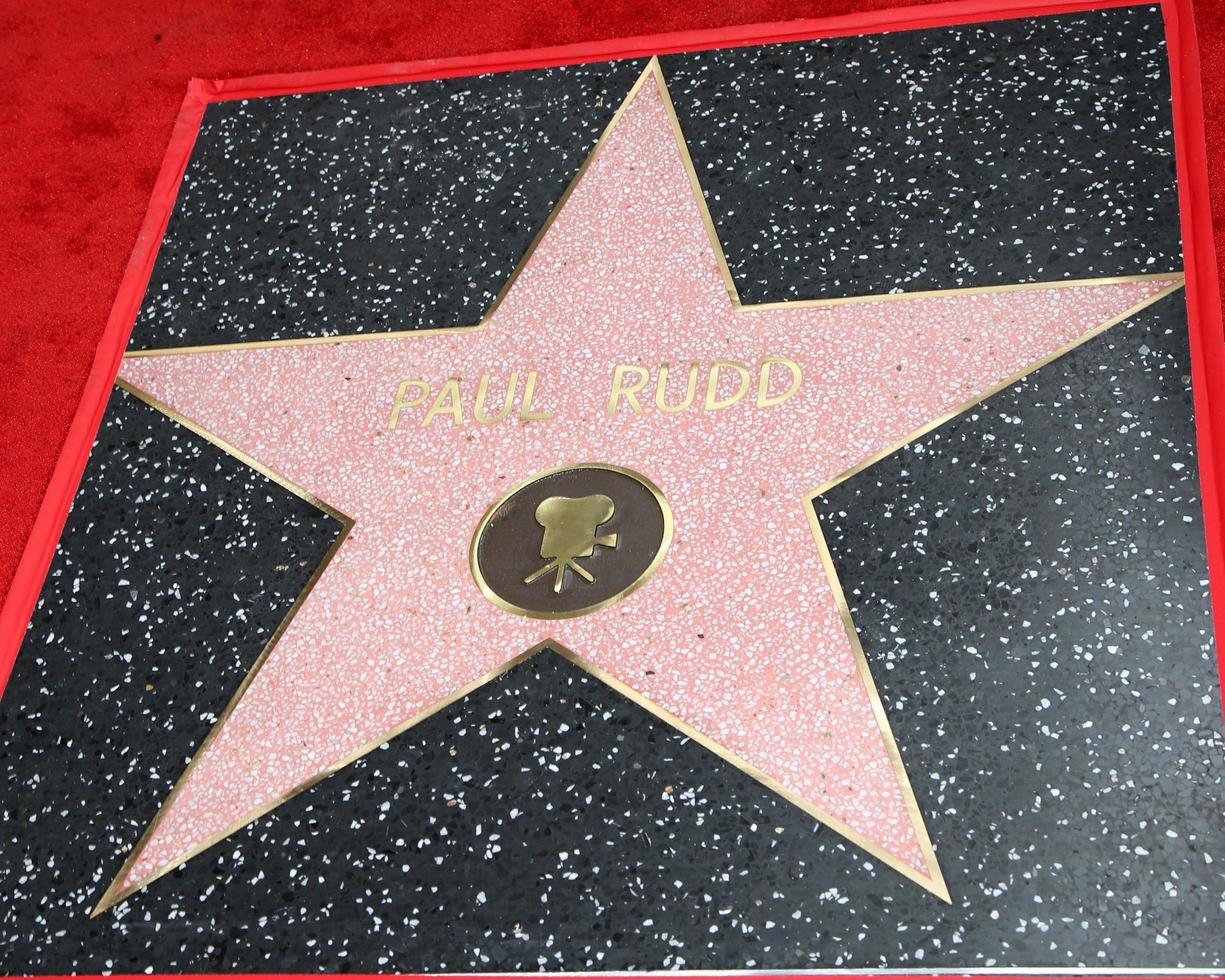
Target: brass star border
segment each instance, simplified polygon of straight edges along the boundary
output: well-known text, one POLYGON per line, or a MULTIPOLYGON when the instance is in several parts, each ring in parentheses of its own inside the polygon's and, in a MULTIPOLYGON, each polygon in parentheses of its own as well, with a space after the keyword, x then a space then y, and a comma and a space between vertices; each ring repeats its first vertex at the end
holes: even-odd
POLYGON ((1000 285, 747 304, 742 303, 712 218, 657 56, 651 57, 515 267, 478 323, 380 332, 157 348, 125 352, 125 358, 285 346, 301 346, 484 330, 641 87, 652 81, 657 85, 733 311, 752 312, 765 309, 818 307, 976 293, 1072 288, 1125 282, 1175 280, 1172 284, 1100 324, 1062 348, 1033 363, 800 497, 808 523, 899 785, 930 877, 926 878, 828 812, 806 800, 597 665, 551 639, 544 640, 448 695, 285 793, 172 859, 130 886, 123 886, 132 866, 187 781, 198 760, 203 757, 354 526, 355 520, 120 376, 116 385, 340 522, 342 528, 139 839, 90 914, 95 917, 277 807, 544 650, 553 651, 789 801, 870 855, 948 903, 952 902, 873 678, 812 500, 1021 379, 1183 287, 1183 273, 1175 272, 1000 285))

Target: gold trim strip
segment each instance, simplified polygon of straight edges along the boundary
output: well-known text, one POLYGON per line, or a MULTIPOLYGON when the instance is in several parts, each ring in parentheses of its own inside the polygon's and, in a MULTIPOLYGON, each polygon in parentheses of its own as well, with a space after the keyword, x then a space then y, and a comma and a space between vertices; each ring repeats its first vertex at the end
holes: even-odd
POLYGON ((899 785, 929 873, 928 880, 827 811, 812 804, 593 663, 552 640, 546 640, 477 679, 264 806, 257 809, 124 890, 120 885, 193 769, 239 701, 352 526, 353 520, 274 472, 131 383, 121 380, 117 384, 280 484, 346 522, 346 526, 236 692, 113 881, 90 915, 94 917, 342 768, 546 648, 550 648, 755 779, 888 866, 951 904, 951 898, 881 701, 812 500, 994 394, 1183 287, 1182 276, 1178 281, 1093 328, 1071 343, 1015 373, 977 397, 961 405, 805 495, 801 501, 831 589, 899 785))
POLYGON ((1102 333, 1183 287, 1186 280, 1181 272, 1168 275, 1152 277, 1158 280, 1173 280, 1171 284, 1094 327, 1071 342, 1016 372, 972 398, 916 429, 896 442, 858 463, 806 494, 806 501, 822 495, 840 483, 859 473, 900 449, 1035 371, 1061 357, 1102 333))
MULTIPOLYGON (((185 851, 126 889, 120 886, 147 839, 152 835, 164 811, 169 808, 192 766, 201 757, 224 718, 219 721, 197 753, 154 820, 111 885, 91 913, 92 919, 251 823, 328 778, 384 744, 546 649, 551 650, 762 784, 871 855, 946 902, 952 902, 922 823, 916 828, 932 876, 929 880, 827 811, 800 796, 602 668, 549 638, 489 671, 403 722, 391 731, 372 740, 266 804, 257 807, 216 834, 185 851)), ((226 717, 247 687, 257 668, 253 670, 228 707, 226 717)), ((912 819, 917 810, 908 782, 903 782, 912 819)), ((895 767, 901 764, 891 735, 888 741, 895 767)), ((878 723, 884 712, 874 705, 878 723)))
MULTIPOLYGON (((915 826, 927 862, 930 879, 926 878, 908 864, 901 861, 824 809, 811 803, 736 754, 623 682, 606 670, 550 640, 549 647, 633 702, 656 716, 830 828, 863 850, 946 902, 951 904, 951 898, 937 864, 921 818, 915 826)), ((903 770, 901 783, 909 797, 907 808, 913 822, 918 811, 903 770)), ((889 733, 879 701, 873 704, 878 724, 885 724, 882 734, 889 733)), ((886 740, 897 760, 895 768, 901 764, 891 734, 886 734, 886 740)), ((869 695, 875 698, 875 689, 869 682, 869 695)))
MULTIPOLYGON (((95 917, 331 775, 546 648, 550 648, 792 803, 861 849, 948 903, 951 899, 863 655, 856 636, 852 637, 859 669, 871 701, 874 717, 887 747, 928 871, 927 878, 823 808, 816 806, 608 672, 550 638, 489 671, 267 803, 257 807, 212 836, 185 851, 126 888, 123 882, 191 775, 270 656, 272 650, 355 524, 353 519, 254 459, 160 400, 127 381, 118 380, 119 386, 282 486, 343 522, 343 529, 272 636, 220 716, 176 782, 163 804, 90 914, 95 917)), ((819 549, 825 547, 818 528, 813 528, 819 549)), ((811 525, 816 515, 810 503, 805 505, 811 525)), ((837 598, 842 596, 835 577, 830 577, 837 598)), ((831 573, 827 549, 821 555, 831 573)))
POLYGON ((393 331, 236 342, 211 345, 187 345, 126 351, 125 359, 166 355, 382 340, 436 334, 454 334, 480 331, 485 329, 600 150, 644 84, 650 79, 655 81, 664 105, 691 188, 733 311, 739 313, 778 309, 820 308, 862 303, 915 300, 975 293, 1013 292, 1040 289, 1076 288, 1130 282, 1142 282, 1173 278, 1181 273, 1156 273, 998 285, 958 287, 950 289, 791 300, 746 304, 740 298, 698 176, 658 58, 653 56, 612 116, 591 150, 559 198, 547 218, 479 321, 475 324, 431 326, 393 331))
MULTIPOLYGON (((812 502, 810 498, 804 501, 806 517, 845 631, 851 646, 859 676, 865 687, 875 720, 883 739, 892 769, 903 796, 904 804, 915 832, 933 885, 926 886, 950 905, 952 900, 938 863, 929 834, 889 723, 856 628, 853 623, 841 584, 812 502)), ((898 870, 905 868, 887 855, 881 858, 898 870)))
MULTIPOLYGON (((147 838, 153 831, 164 812, 168 809, 195 762, 200 758, 225 719, 219 721, 192 760, 137 847, 133 851, 119 874, 89 916, 93 918, 231 835, 364 756, 395 737, 521 663, 544 648, 545 644, 540 644, 507 661, 408 719, 390 732, 367 743, 271 801, 251 811, 208 839, 194 846, 127 888, 120 887, 147 838)), ((263 662, 254 667, 232 701, 228 711, 234 706, 263 662)))
POLYGON ((766 308, 835 305, 843 303, 910 299, 962 293, 1061 288, 1168 279, 1177 282, 942 417, 806 495, 803 505, 862 676, 930 875, 927 879, 831 814, 804 799, 604 670, 549 639, 485 674, 272 801, 260 807, 125 889, 121 884, 193 770, 227 720, 354 525, 354 520, 133 384, 119 378, 118 385, 275 482, 342 522, 341 532, 248 673, 93 911, 96 916, 231 834, 433 714, 484 685, 545 648, 552 649, 780 795, 891 868, 950 903, 950 897, 871 674, 811 501, 817 496, 918 437, 1182 286, 1182 273, 1155 274, 938 291, 750 305, 741 304, 696 175, 657 58, 652 58, 625 98, 479 324, 381 333, 131 351, 124 356, 131 357, 332 343, 483 330, 646 79, 653 78, 658 85, 734 310, 749 311, 766 308))
POLYGON ((90 914, 91 918, 120 901, 139 888, 141 883, 126 890, 120 887, 146 844, 152 837, 188 779, 198 760, 204 756, 304 603, 354 526, 355 521, 303 488, 281 476, 187 418, 143 390, 119 378, 116 385, 143 401, 276 483, 341 522, 341 529, 250 668, 160 807, 151 822, 130 852, 119 872, 90 914))
POLYGON ((1089 278, 958 287, 942 289, 824 298, 788 300, 738 306, 737 312, 752 312, 766 310, 812 308, 857 304, 953 297, 974 294, 989 294, 1072 288, 1084 288, 1129 283, 1139 283, 1166 280, 1182 276, 1181 272, 1161 272, 1089 278))
POLYGON ((705 198, 705 194, 688 148, 688 144, 673 103, 658 58, 653 58, 648 68, 655 76, 674 134, 681 157, 725 286, 734 311, 740 313, 786 309, 808 309, 867 303, 914 300, 982 293, 1016 292, 1040 289, 1075 288, 1108 285, 1123 282, 1144 282, 1173 278, 1177 273, 1147 273, 1120 276, 962 287, 943 289, 858 295, 854 296, 772 301, 747 305, 741 299, 705 198))
POLYGON ((647 67, 640 75, 615 111, 596 142, 514 269, 479 322, 479 328, 487 326, 571 196, 649 77, 651 64, 657 64, 657 58, 651 57, 647 67))
POLYGON ((354 519, 331 505, 311 492, 276 472, 227 441, 181 413, 155 396, 121 377, 116 377, 115 385, 148 404, 173 420, 242 462, 262 475, 341 522, 346 534, 354 524, 354 519))
MULTIPOLYGON (((192 758, 92 913, 94 917, 207 848, 347 763, 342 761, 255 813, 240 821, 127 888, 121 887, 140 853, 189 778, 195 766, 266 661, 273 646, 290 623, 287 617, 255 662, 222 715, 192 758)), ((572 193, 636 95, 651 76, 649 66, 640 75, 619 106, 506 283, 479 324, 387 333, 200 346, 129 352, 124 357, 206 352, 263 347, 300 346, 429 334, 470 332, 483 329, 572 193)), ((301 486, 288 480, 139 387, 119 377, 117 384, 252 468, 345 523, 342 534, 289 612, 295 613, 355 522, 301 486)), ((358 752, 356 758, 448 704, 446 700, 427 709, 390 734, 358 752)), ((477 683, 483 683, 515 664, 514 659, 477 683)), ((453 697, 461 697, 469 689, 464 689, 453 697)))
POLYGON ((711 214, 705 200, 705 194, 694 166, 683 131, 666 83, 658 58, 652 58, 647 70, 654 75, 685 171, 706 232, 715 256, 716 262, 733 310, 740 311, 744 309, 711 214))
POLYGON ((573 618, 600 610, 620 601, 645 584, 659 568, 668 553, 674 533, 674 520, 670 505, 657 485, 645 475, 626 467, 587 461, 553 467, 533 474, 515 483, 501 494, 486 510, 477 525, 470 542, 468 554, 470 572, 482 595, 496 606, 506 611, 534 619, 553 620, 573 618), (616 472, 636 482, 650 494, 660 511, 663 522, 663 531, 655 554, 650 563, 630 585, 605 599, 582 608, 553 612, 544 612, 517 605, 506 600, 490 586, 481 569, 478 554, 481 538, 497 511, 515 494, 534 483, 558 473, 588 469, 616 472))
MULTIPOLYGON (((945 901, 949 901, 948 891, 934 861, 929 842, 924 855, 930 872, 930 882, 907 864, 897 860, 830 813, 807 802, 715 742, 688 726, 666 711, 617 681, 613 686, 656 715, 679 727, 701 744, 780 794, 876 858, 922 886, 931 890, 945 901)), ((146 832, 133 850, 120 873, 91 914, 96 915, 207 848, 296 794, 312 786, 321 779, 403 731, 451 702, 453 697, 428 708, 389 734, 383 736, 351 757, 336 763, 310 781, 293 789, 273 803, 243 818, 220 834, 194 847, 128 888, 122 888, 122 883, 143 847, 189 776, 193 767, 213 738, 220 721, 188 765, 146 832)), ((722 251, 700 193, 684 141, 674 114, 657 58, 652 58, 616 111, 543 227, 536 237, 508 282, 499 293, 494 308, 499 304, 553 222, 560 210, 631 103, 648 79, 655 81, 664 100, 682 156, 689 170, 691 179, 712 243, 725 271, 725 283, 730 283, 730 273, 726 273, 726 263, 722 261, 722 251)), ((351 520, 304 489, 286 480, 227 442, 181 414, 148 393, 125 381, 119 381, 125 388, 161 410, 174 419, 298 494, 351 524, 351 520)), ((228 345, 228 348, 257 346, 299 346, 309 343, 341 343, 345 338, 311 338, 306 341, 277 341, 249 344, 228 345)), ((482 322, 474 327, 451 327, 437 330, 406 331, 398 336, 415 336, 437 332, 463 332, 484 328, 493 312, 492 308, 482 322)), ((257 671, 263 664, 271 647, 267 647, 239 691, 244 693, 257 671)), ((616 679, 582 659, 580 665, 611 684, 616 679)), ((494 677, 519 661, 513 660, 493 673, 477 681, 476 687, 494 677)), ((921 842, 929 840, 920 817, 915 826, 915 832, 921 842)), ((380 339, 391 335, 378 335, 362 334, 357 339, 380 339)), ((917 808, 907 803, 913 824, 918 813, 917 808)), ((879 726, 884 713, 874 706, 874 712, 879 726)), ((888 746, 893 740, 886 727, 882 732, 888 746)), ((195 350, 210 351, 227 348, 209 346, 195 350)), ((232 711, 238 700, 232 700, 225 717, 232 711)), ((909 792, 909 784, 902 780, 903 792, 909 792)), ((868 677, 868 690, 870 698, 874 690, 868 677)), ((168 353, 172 351, 140 352, 146 355, 156 353, 168 353)), ((177 349, 173 353, 187 353, 190 349, 177 349)), ((553 642, 552 647, 557 649, 561 646, 553 642)), ((475 687, 463 689, 467 692, 475 687)))
POLYGON ((1029 374, 1047 365, 1183 287, 1183 276, 1176 276, 1177 281, 1098 325, 1057 351, 1034 362, 968 401, 914 431, 903 439, 856 465, 814 490, 804 494, 801 501, 847 636, 851 644, 860 675, 866 688, 896 776, 903 789, 907 809, 920 840, 920 846, 931 873, 945 900, 951 902, 920 810, 878 692, 831 553, 812 500, 891 455, 910 443, 969 410, 1029 374))
POLYGON ((448 334, 480 331, 486 327, 551 227, 566 203, 641 88, 652 75, 650 65, 658 63, 654 56, 633 85, 606 125, 597 140, 512 271, 495 296, 494 300, 476 324, 436 326, 378 333, 365 333, 331 336, 243 342, 214 345, 197 345, 151 349, 125 352, 125 357, 138 357, 244 349, 336 343, 355 341, 377 340, 433 334, 448 334))
MULTIPOLYGON (((856 296, 778 301, 743 305, 738 299, 733 302, 734 313, 748 313, 769 310, 822 308, 882 302, 907 301, 978 294, 1004 293, 1040 290, 1074 289, 1130 283, 1139 283, 1183 278, 1184 273, 1180 271, 982 286, 958 287, 948 289, 861 295, 856 296)), ((223 344, 157 348, 126 351, 124 360, 147 357, 285 347, 296 347, 369 341, 380 341, 418 336, 480 332, 488 326, 488 321, 484 319, 473 325, 430 327, 384 332, 238 342, 223 344)))

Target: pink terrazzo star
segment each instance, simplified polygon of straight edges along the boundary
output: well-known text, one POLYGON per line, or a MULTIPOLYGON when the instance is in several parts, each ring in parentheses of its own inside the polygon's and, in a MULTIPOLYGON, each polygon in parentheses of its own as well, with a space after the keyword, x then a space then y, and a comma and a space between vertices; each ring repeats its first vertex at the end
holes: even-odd
POLYGON ((900 873, 947 900, 947 890, 865 666, 814 538, 807 501, 815 489, 1178 283, 1170 278, 738 310, 729 298, 675 132, 654 64, 484 330, 128 357, 122 379, 353 519, 350 532, 231 713, 189 770, 102 903, 111 904, 275 805, 298 787, 348 762, 530 647, 553 638, 900 873), (511 485, 539 471, 582 460, 630 467, 657 483, 675 514, 674 544, 652 579, 624 600, 583 617, 547 623, 506 612, 483 598, 468 569, 468 544, 482 512, 511 485), (732 359, 753 368, 770 355, 789 358, 803 369, 799 392, 782 404, 758 409, 753 392, 725 410, 705 411, 701 386, 693 408, 669 415, 655 409, 653 380, 662 362, 674 366, 669 401, 683 397, 688 363, 732 359), (512 371, 539 375, 534 407, 551 419, 474 424, 470 408, 481 375, 490 373, 495 411, 512 371), (393 399, 403 379, 424 378, 437 390, 451 376, 460 379, 462 422, 442 413, 423 426, 428 400, 388 426, 393 399), (622 362, 651 370, 642 413, 606 411, 613 369, 622 362))

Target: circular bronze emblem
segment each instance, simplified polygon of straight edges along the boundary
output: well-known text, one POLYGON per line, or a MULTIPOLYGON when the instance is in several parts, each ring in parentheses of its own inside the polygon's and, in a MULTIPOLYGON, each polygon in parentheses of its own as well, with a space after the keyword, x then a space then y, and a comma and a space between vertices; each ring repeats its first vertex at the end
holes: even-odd
POLYGON ((510 612, 537 618, 567 618, 591 612, 617 601, 646 581, 663 560, 672 536, 672 513, 658 488, 644 476, 624 468, 590 462, 549 469, 517 484, 500 497, 484 515, 476 528, 470 547, 471 572, 485 597, 510 612))

